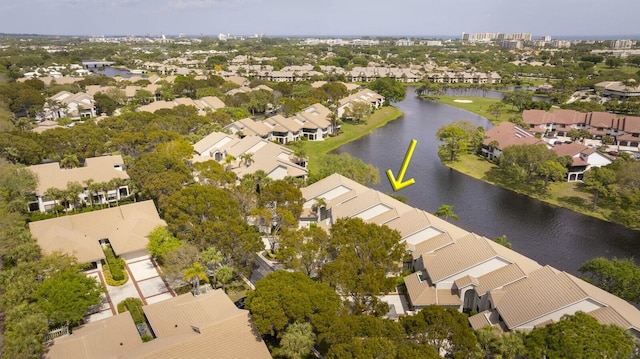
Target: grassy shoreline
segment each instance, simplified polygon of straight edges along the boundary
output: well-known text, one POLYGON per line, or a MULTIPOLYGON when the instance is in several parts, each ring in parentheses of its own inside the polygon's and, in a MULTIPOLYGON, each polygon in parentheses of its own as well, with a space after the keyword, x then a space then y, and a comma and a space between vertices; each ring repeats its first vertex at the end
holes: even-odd
POLYGON ((309 161, 309 172, 312 173, 317 169, 319 157, 324 155, 334 150, 347 143, 351 142, 369 134, 378 128, 382 127, 388 123, 401 117, 403 114, 400 110, 392 106, 385 106, 378 110, 368 117, 365 122, 359 124, 345 123, 341 123, 341 130, 340 134, 334 137, 330 137, 322 141, 305 141, 301 142, 304 150, 309 161))
POLYGON ((577 182, 558 182, 549 184, 547 194, 534 194, 517 190, 493 181, 488 178, 487 174, 493 169, 497 168, 496 165, 476 155, 470 154, 460 156, 459 162, 449 163, 444 163, 444 165, 456 171, 485 182, 516 193, 521 194, 557 207, 565 208, 581 214, 593 217, 604 221, 611 222, 607 217, 611 212, 610 209, 599 207, 595 212, 591 208, 591 195, 577 189, 577 182))
POLYGON ((497 117, 493 114, 489 113, 489 107, 495 103, 501 102, 501 99, 475 96, 454 96, 443 95, 435 97, 423 97, 432 101, 448 105, 464 110, 487 119, 495 125, 508 120, 511 117, 518 114, 517 112, 511 109, 511 106, 505 106, 501 114, 497 117), (466 100, 473 101, 470 103, 460 102, 456 102, 456 100, 466 100))

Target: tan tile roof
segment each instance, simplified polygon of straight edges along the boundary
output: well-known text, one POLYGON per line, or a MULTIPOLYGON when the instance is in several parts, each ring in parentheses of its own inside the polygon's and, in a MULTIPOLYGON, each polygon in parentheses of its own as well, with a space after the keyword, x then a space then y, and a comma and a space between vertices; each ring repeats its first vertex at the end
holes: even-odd
MULTIPOLYGON (((356 197, 337 206, 332 206, 332 210, 334 219, 346 217, 358 217, 367 216, 371 213, 369 210, 376 212, 382 212, 394 209, 399 213, 404 213, 408 212, 413 208, 401 202, 379 192, 374 190, 369 190, 369 192, 361 194, 356 197)), ((363 218, 366 222, 370 218, 363 218)))
POLYGON ((338 198, 342 200, 347 199, 339 194, 349 194, 347 198, 351 198, 357 195, 357 194, 369 191, 369 188, 354 181, 338 174, 333 174, 300 190, 307 202, 304 206, 311 207, 316 198, 324 198, 328 205, 342 203, 338 198))
POLYGON ((198 154, 202 156, 206 156, 209 154, 203 153, 208 150, 215 145, 229 142, 234 140, 234 137, 221 132, 213 132, 206 136, 195 144, 194 145, 194 151, 198 154))
POLYGON ((414 306, 420 307, 430 305, 461 305, 462 303, 455 290, 451 289, 437 289, 429 284, 427 279, 420 280, 421 272, 417 272, 405 277, 404 280, 411 303, 414 306))
POLYGON ((475 287, 479 285, 478 279, 469 275, 460 278, 454 281, 456 288, 461 289, 467 286, 472 285, 475 287))
POLYGON ((503 331, 504 328, 500 325, 499 318, 499 313, 494 310, 486 310, 472 316, 468 318, 471 325, 474 330, 478 330, 483 328, 487 326, 491 326, 495 328, 498 332, 498 334, 503 331))
POLYGON ((121 359, 136 358, 195 359, 216 358, 272 358, 266 346, 251 323, 248 311, 238 309, 222 290, 216 290, 194 297, 190 293, 143 307, 148 320, 157 338, 132 351, 121 359))
POLYGON ((455 243, 448 231, 440 234, 426 240, 415 245, 415 249, 412 253, 413 258, 416 259, 422 255, 426 253, 431 253, 444 247, 451 244, 455 243))
POLYGON ((141 106, 136 109, 136 111, 149 112, 153 113, 158 110, 163 109, 171 109, 175 107, 177 105, 172 101, 165 101, 161 100, 159 101, 155 101, 150 103, 146 105, 141 106))
POLYGON ((302 128, 302 125, 294 120, 293 118, 286 118, 281 115, 276 115, 265 119, 265 123, 266 122, 276 125, 276 124, 282 126, 286 131, 297 132, 302 128))
POLYGON ((298 177, 306 177, 308 172, 306 168, 298 165, 291 161, 293 151, 285 147, 266 140, 258 136, 246 136, 241 139, 223 133, 215 132, 210 134, 194 145, 194 149, 196 153, 192 158, 192 162, 203 162, 213 159, 208 152, 214 149, 222 153, 234 156, 236 160, 232 165, 231 170, 240 178, 247 174, 255 172, 259 170, 265 171, 271 178, 281 177, 280 173, 285 173, 285 176, 298 177), (252 154, 253 161, 250 165, 242 164, 240 157, 246 153, 252 154))
POLYGON ((126 179, 130 178, 124 170, 116 169, 116 166, 124 167, 124 161, 120 155, 113 155, 111 156, 106 156, 87 158, 84 167, 65 169, 61 168, 58 163, 52 163, 29 166, 28 169, 37 175, 38 179, 38 185, 35 192, 41 196, 47 189, 51 188, 66 189, 68 182, 78 182, 82 184, 91 178, 96 182, 106 182, 115 178, 126 179))
POLYGON ((569 277, 566 273, 558 271, 548 266, 546 266, 529 274, 527 278, 520 280, 508 285, 503 288, 504 294, 500 300, 495 302, 495 307, 499 312, 508 328, 512 329, 538 318, 583 300, 587 298, 587 294, 573 281, 569 277))
POLYGON ((476 291, 480 297, 487 292, 494 289, 503 287, 503 286, 514 282, 525 277, 524 271, 516 264, 512 263, 512 264, 507 265, 477 278, 478 284, 476 291))
POLYGON ((515 251, 486 238, 487 245, 488 243, 500 257, 505 259, 512 263, 516 263, 523 272, 527 274, 539 269, 542 267, 539 263, 515 251))
POLYGON ((486 240, 472 233, 468 235, 460 238, 452 245, 447 246, 439 250, 428 260, 424 260, 424 266, 428 273, 431 280, 436 283, 451 276, 470 268, 497 256, 496 251, 489 245, 486 240))
POLYGON ((167 226, 159 216, 152 200, 73 215, 65 215, 60 217, 29 223, 29 229, 44 253, 51 253, 58 251, 75 255, 80 263, 89 263, 104 258, 99 240, 108 239, 117 255, 141 251, 145 251, 148 243, 147 235, 157 226, 167 226))
POLYGON ((206 106, 209 107, 213 110, 226 107, 226 106, 223 101, 218 98, 219 97, 211 96, 205 96, 207 97, 203 97, 199 100, 206 106))
POLYGON ((73 334, 55 340, 54 344, 48 348, 43 357, 49 359, 87 358, 98 359, 106 359, 119 358, 125 355, 134 349, 142 347, 143 343, 129 312, 124 313, 91 323, 80 326, 73 329, 73 334))
POLYGON ((267 136, 271 133, 270 129, 261 122, 255 121, 249 118, 245 118, 234 122, 239 125, 242 129, 245 135, 255 134, 261 137, 267 136))
MULTIPOLYGON (((569 279, 575 283, 590 297, 602 303, 606 303, 606 305, 616 312, 619 316, 623 317, 630 326, 623 326, 624 322, 620 321, 621 326, 626 329, 631 328, 635 328, 635 330, 640 330, 640 312, 637 308, 626 301, 593 285, 570 274, 566 274, 569 279)), ((613 314, 606 310, 604 313, 596 313, 595 318, 603 320, 607 318, 612 321, 616 318, 613 314)))

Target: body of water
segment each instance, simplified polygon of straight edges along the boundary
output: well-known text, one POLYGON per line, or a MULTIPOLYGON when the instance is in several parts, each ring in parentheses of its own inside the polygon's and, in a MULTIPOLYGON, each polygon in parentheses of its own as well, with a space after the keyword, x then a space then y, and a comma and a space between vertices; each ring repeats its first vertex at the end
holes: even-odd
POLYGON ((337 152, 347 152, 379 168, 381 182, 375 188, 386 193, 393 192, 385 173, 388 168, 397 174, 411 140, 417 139, 417 145, 404 179, 414 178, 416 183, 398 192, 407 197, 410 205, 434 213, 442 203, 454 206, 453 210, 461 218, 455 224, 469 231, 491 238, 505 234, 515 250, 543 264, 547 264, 574 274, 583 262, 598 256, 623 258, 630 257, 640 258, 640 232, 550 205, 488 184, 457 172, 443 165, 437 155, 438 145, 435 134, 439 128, 456 120, 465 120, 488 128, 492 126, 488 120, 461 109, 417 98, 413 89, 408 89, 406 100, 395 104, 405 115, 368 135, 341 147, 337 152))
MULTIPOLYGON (((484 90, 476 88, 444 88, 444 94, 448 96, 471 96, 480 97, 495 98, 500 99, 504 98, 504 92, 488 90, 484 90)), ((549 97, 532 96, 532 101, 537 101, 550 102, 549 97)), ((534 87, 530 87, 526 88, 516 88, 521 90, 533 91, 537 88, 534 87)), ((505 87, 504 90, 513 91, 516 87, 505 87)))
POLYGON ((120 76, 124 78, 129 78, 134 75, 132 74, 127 70, 123 70, 118 68, 108 67, 102 67, 104 68, 99 68, 91 69, 91 71, 98 74, 102 74, 108 77, 111 77, 120 76))

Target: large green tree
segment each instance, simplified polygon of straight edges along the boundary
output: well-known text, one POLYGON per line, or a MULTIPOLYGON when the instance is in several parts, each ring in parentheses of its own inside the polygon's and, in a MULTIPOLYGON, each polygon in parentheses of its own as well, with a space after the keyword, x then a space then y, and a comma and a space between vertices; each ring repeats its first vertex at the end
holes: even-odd
POLYGON ((528 357, 533 358, 545 357, 550 358, 584 359, 599 358, 613 358, 624 359, 632 357, 636 345, 632 336, 616 325, 602 325, 594 318, 582 312, 578 312, 574 315, 564 315, 559 322, 535 329, 524 339, 528 357))
POLYGON ((385 103, 398 102, 404 100, 406 96, 406 90, 403 84, 392 78, 382 77, 368 84, 368 88, 376 92, 385 97, 385 103))
POLYGON ((258 233, 246 223, 240 213, 238 203, 227 190, 197 184, 193 184, 182 189, 160 201, 160 207, 170 231, 180 238, 196 245, 199 250, 203 250, 214 245, 223 255, 223 263, 231 266, 236 270, 245 274, 250 268, 256 257, 256 253, 262 249, 263 245, 258 233))
POLYGON ((326 284, 314 281, 304 274, 299 272, 276 271, 268 275, 256 283, 255 290, 249 293, 246 300, 246 306, 250 311, 256 326, 261 334, 280 337, 285 333, 288 326, 297 322, 310 322, 314 328, 322 324, 331 323, 340 310, 340 300, 334 290, 326 284))
POLYGON ((458 156, 461 154, 467 153, 471 147, 471 135, 463 128, 454 124, 444 126, 439 129, 436 134, 437 139, 440 141, 438 154, 443 162, 452 162, 456 161, 458 156))
POLYGON ((596 210, 600 196, 610 196, 613 192, 616 181, 616 173, 611 169, 604 167, 593 167, 584 173, 583 181, 586 189, 592 192, 593 197, 593 210, 596 210))
POLYGON ((445 351, 448 357, 457 358, 467 358, 475 356, 479 349, 476 337, 469 326, 467 316, 452 308, 446 308, 435 305, 431 305, 424 308, 415 315, 403 317, 400 322, 410 339, 422 344, 430 346, 438 352, 445 351))
POLYGON ((283 264, 285 268, 300 271, 311 277, 316 277, 321 267, 328 259, 328 234, 320 227, 315 226, 310 228, 303 228, 296 230, 288 230, 283 232, 280 237, 280 249, 276 254, 278 261, 283 264))
POLYGON ((88 277, 73 267, 66 270, 52 274, 43 281, 34 294, 34 298, 39 308, 47 317, 50 322, 54 324, 61 325, 78 324, 90 306, 99 305, 103 289, 100 284, 92 277, 88 277))
POLYGON ((379 296, 393 290, 395 282, 394 278, 388 275, 397 272, 405 252, 399 232, 393 230, 388 227, 375 224, 365 223, 361 218, 339 218, 332 226, 328 245, 329 261, 320 269, 320 277, 322 281, 331 285, 345 298, 349 298, 353 313, 383 315, 388 311, 388 306, 379 300, 379 296))
POLYGON ((636 265, 633 259, 621 259, 615 258, 611 260, 603 257, 598 257, 583 263, 579 270, 583 274, 587 275, 586 280, 599 287, 628 301, 637 303, 640 302, 640 267, 636 265))
POLYGON ((315 182, 332 174, 337 173, 364 185, 371 185, 379 183, 379 170, 373 165, 365 163, 361 160, 346 153, 342 153, 337 155, 333 154, 328 154, 321 156, 318 160, 317 170, 310 176, 310 181, 315 182))

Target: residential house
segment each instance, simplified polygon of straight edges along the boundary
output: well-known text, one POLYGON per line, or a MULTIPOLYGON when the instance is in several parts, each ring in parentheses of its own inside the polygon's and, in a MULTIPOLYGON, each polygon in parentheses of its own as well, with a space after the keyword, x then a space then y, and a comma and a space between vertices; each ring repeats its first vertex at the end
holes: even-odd
POLYGON ((499 157, 504 149, 510 146, 517 145, 547 144, 546 142, 536 137, 522 128, 510 122, 503 122, 498 125, 486 131, 481 150, 483 156, 490 160, 494 160, 499 157))
POLYGON ((50 97, 47 108, 45 106, 45 113, 49 111, 51 112, 51 119, 68 118, 75 119, 96 117, 96 111, 93 96, 81 92, 74 94, 67 91, 62 91, 50 97))
POLYGON ((58 162, 29 166, 28 169, 36 175, 38 179, 35 195, 35 200, 29 203, 29 211, 39 210, 44 213, 53 209, 55 205, 60 204, 58 200, 53 198, 46 198, 45 193, 50 187, 66 191, 68 183, 76 182, 85 187, 84 191, 78 194, 79 200, 84 203, 103 204, 116 201, 131 195, 129 187, 123 182, 129 178, 125 168, 124 161, 120 155, 112 155, 89 158, 85 159, 82 167, 70 168, 63 168, 58 162), (94 183, 106 183, 116 179, 121 183, 114 184, 114 188, 94 192, 89 189, 87 184, 90 180, 94 183))
POLYGON ((30 222, 29 227, 31 233, 44 253, 50 254, 58 251, 75 256, 80 264, 89 264, 94 268, 101 269, 101 263, 105 258, 103 251, 103 245, 108 243, 116 255, 126 260, 140 257, 147 256, 148 235, 156 226, 166 226, 166 224, 159 216, 152 200, 111 207, 99 210, 72 215, 66 215, 55 218, 38 221, 30 222))
POLYGON ((606 136, 610 136, 614 138, 617 145, 626 147, 630 150, 640 150, 640 117, 634 116, 618 117, 613 114, 602 112, 594 112, 584 113, 572 110, 557 109, 552 112, 548 112, 541 110, 525 110, 523 113, 523 122, 529 126, 528 131, 534 133, 541 133, 548 137, 563 136, 568 136, 571 129, 586 130, 596 139, 602 139, 606 136))
POLYGON ((229 131, 233 134, 237 134, 242 137, 244 136, 251 135, 258 136, 269 141, 273 140, 271 129, 267 126, 261 121, 257 121, 250 118, 246 118, 244 119, 238 120, 229 125, 225 126, 224 129, 225 131, 229 131))
POLYGON ((155 101, 137 108, 136 111, 143 112, 149 112, 153 113, 161 109, 172 109, 180 105, 192 106, 196 108, 200 114, 204 114, 208 110, 214 111, 220 108, 224 108, 225 104, 218 98, 213 96, 209 96, 194 100, 190 98, 179 98, 169 101, 155 101))
POLYGON ((276 141, 283 144, 298 140, 303 136, 309 140, 316 141, 323 140, 333 133, 335 130, 331 121, 331 110, 321 104, 317 103, 306 108, 289 118, 278 115, 273 116, 261 121, 254 120, 249 118, 238 120, 229 125, 224 128, 234 134, 241 133, 241 136, 248 135, 255 135, 271 141, 276 141))
POLYGON ((245 175, 261 170, 267 173, 268 177, 275 180, 291 177, 305 179, 308 174, 305 161, 296 157, 292 150, 264 139, 258 136, 250 135, 240 138, 220 132, 213 132, 194 145, 194 155, 191 159, 192 163, 213 160, 223 165, 236 174, 237 178, 241 179, 245 175), (229 156, 236 159, 232 162, 227 164, 229 156), (243 156, 250 156, 250 161, 243 160, 243 156))
POLYGON ((501 83, 501 76, 495 72, 476 72, 472 71, 466 72, 458 72, 452 71, 447 68, 442 68, 437 71, 433 71, 426 74, 426 79, 433 83, 449 83, 447 84, 456 83, 479 84, 497 84, 501 83))
POLYGON ((386 67, 379 67, 373 66, 371 67, 354 67, 347 75, 351 82, 371 82, 383 77, 391 78, 404 83, 414 83, 422 80, 423 76, 418 70, 408 68, 386 67))
POLYGON ((345 113, 347 107, 350 107, 353 103, 358 102, 364 102, 370 105, 372 109, 377 109, 382 106, 385 102, 385 97, 371 90, 367 89, 363 89, 353 94, 339 100, 339 105, 337 109, 337 113, 338 117, 343 117, 345 113))
POLYGON ((167 359, 250 358, 263 359, 272 358, 269 350, 253 325, 248 311, 237 308, 228 296, 221 290, 215 290, 196 296, 186 294, 153 304, 143 306, 144 314, 154 336, 153 340, 143 343, 131 316, 127 311, 112 317, 75 328, 72 334, 55 340, 44 355, 46 359, 86 358, 105 359, 109 358, 128 359, 162 358, 167 359))
POLYGON ((332 111, 318 102, 306 108, 299 112, 293 117, 294 121, 301 124, 302 128, 302 136, 311 141, 320 141, 335 133, 339 130, 339 125, 331 121, 332 111))
POLYGON ((628 83, 626 84, 620 81, 604 81, 594 85, 595 90, 603 96, 607 97, 611 97, 621 99, 636 97, 640 96, 640 85, 636 85, 633 83, 628 83))
POLYGON ((640 117, 636 116, 627 116, 618 119, 615 129, 617 130, 615 137, 617 145, 621 146, 625 146, 636 149, 636 150, 640 150, 640 117))
POLYGON ((621 299, 569 274, 538 263, 487 238, 468 232, 429 213, 413 208, 386 195, 335 174, 301 189, 305 201, 300 226, 309 226, 314 223, 322 228, 329 228, 339 217, 360 218, 366 222, 386 225, 400 233, 412 260, 408 264, 415 272, 404 278, 409 302, 414 311, 429 305, 443 305, 467 312, 479 312, 468 319, 473 328, 478 329, 490 325, 501 331, 527 330, 559 320, 564 315, 584 311, 603 324, 616 324, 629 331, 636 336, 640 336, 640 311, 632 305, 621 299))
POLYGON ((572 158, 572 162, 568 167, 568 173, 567 180, 570 182, 583 180, 583 173, 593 167, 601 167, 610 164, 612 161, 608 158, 593 148, 574 142, 569 144, 564 143, 555 145, 551 148, 559 157, 567 156, 572 158))
POLYGON ((301 134, 302 124, 293 118, 286 118, 281 115, 276 115, 263 120, 263 123, 270 128, 272 139, 282 144, 286 144, 290 142, 299 141, 301 134))

